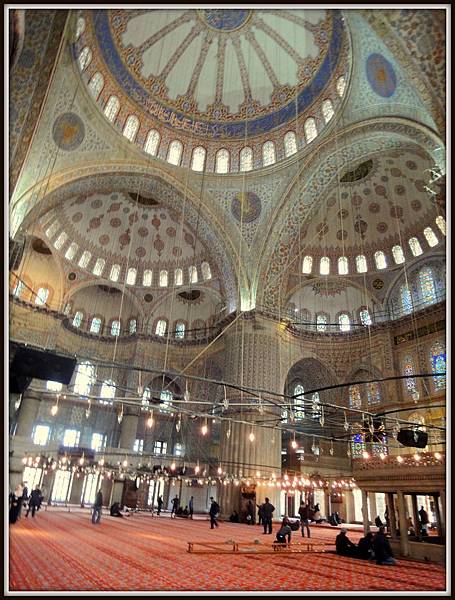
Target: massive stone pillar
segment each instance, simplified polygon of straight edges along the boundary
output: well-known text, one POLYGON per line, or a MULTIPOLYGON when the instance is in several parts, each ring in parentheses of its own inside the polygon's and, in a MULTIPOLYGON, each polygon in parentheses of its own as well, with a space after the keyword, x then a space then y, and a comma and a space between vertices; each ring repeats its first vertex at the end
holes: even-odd
POLYGON ((368 510, 368 495, 366 490, 362 489, 361 491, 362 499, 362 513, 363 519, 364 535, 366 535, 370 530, 370 526, 368 510))
MULTIPOLYGON (((257 471, 263 477, 270 477, 274 475, 279 478, 281 474, 281 431, 275 426, 280 416, 280 409, 264 404, 262 409, 256 398, 247 393, 226 387, 227 396, 229 400, 229 409, 223 413, 223 417, 228 417, 242 422, 222 421, 220 440, 220 458, 223 470, 240 478, 250 479, 253 486, 257 471), (254 434, 254 441, 250 440, 250 434, 254 434)), ((279 341, 276 331, 271 329, 270 324, 264 322, 264 327, 259 331, 252 329, 257 323, 257 321, 243 321, 236 332, 226 334, 226 344, 225 381, 244 387, 280 392, 279 341)), ((230 514, 233 509, 240 510, 240 486, 229 484, 221 486, 219 492, 220 504, 223 516, 230 514)), ((267 496, 275 507, 275 519, 280 517, 280 488, 275 485, 256 485, 256 503, 261 504, 267 496)))
POLYGON ((400 543, 400 551, 403 556, 409 556, 409 545, 408 528, 406 512, 406 508, 403 491, 397 490, 397 506, 399 517, 400 543))
POLYGON ((41 400, 38 394, 30 391, 26 391, 23 396, 19 412, 16 431, 15 435, 18 436, 31 438, 32 433, 39 409, 39 405, 41 400))
POLYGON ((136 437, 137 431, 138 422, 139 418, 134 409, 126 408, 124 413, 121 425, 121 431, 119 443, 119 448, 131 451, 133 450, 134 445, 136 437))

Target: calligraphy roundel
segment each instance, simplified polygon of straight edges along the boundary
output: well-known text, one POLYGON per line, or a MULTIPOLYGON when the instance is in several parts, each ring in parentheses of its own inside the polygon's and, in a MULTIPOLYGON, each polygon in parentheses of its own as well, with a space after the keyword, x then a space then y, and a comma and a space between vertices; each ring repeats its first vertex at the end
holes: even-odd
POLYGON ((77 114, 70 112, 66 112, 58 117, 54 122, 52 134, 55 144, 61 149, 67 151, 72 151, 78 148, 82 142, 85 136, 85 130, 83 122, 77 114))
POLYGON ((249 223, 257 219, 261 212, 261 199, 253 192, 247 192, 243 193, 238 193, 232 201, 231 209, 233 215, 237 221, 244 223, 249 223))
POLYGON ((395 91, 397 83, 396 75, 391 63, 381 55, 373 52, 368 58, 366 62, 366 67, 367 77, 370 84, 375 93, 386 98, 392 96, 395 91))

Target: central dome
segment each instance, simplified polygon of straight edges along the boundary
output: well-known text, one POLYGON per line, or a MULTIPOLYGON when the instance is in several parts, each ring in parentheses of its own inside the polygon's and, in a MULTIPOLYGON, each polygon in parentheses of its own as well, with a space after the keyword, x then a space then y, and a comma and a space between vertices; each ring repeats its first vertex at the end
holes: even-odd
POLYGON ((217 30, 228 32, 230 32, 240 28, 247 22, 250 17, 252 12, 251 10, 235 9, 206 9, 198 11, 205 24, 217 30))

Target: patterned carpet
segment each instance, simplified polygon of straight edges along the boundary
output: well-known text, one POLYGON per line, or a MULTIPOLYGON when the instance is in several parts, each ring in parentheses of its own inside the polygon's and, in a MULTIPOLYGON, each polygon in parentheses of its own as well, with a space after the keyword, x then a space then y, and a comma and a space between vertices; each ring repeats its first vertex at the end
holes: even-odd
MULTIPOLYGON (((221 522, 218 529, 211 530, 208 520, 170 519, 166 516, 152 517, 147 514, 137 514, 125 519, 112 518, 104 512, 100 525, 91 525, 89 511, 68 512, 49 510, 38 513, 34 519, 22 517, 16 524, 10 526, 9 555, 9 591, 115 591, 327 591, 332 590, 434 591, 446 589, 444 566, 399 560, 396 567, 381 566, 332 554, 254 555, 196 555, 187 552, 187 541, 251 541, 257 539, 270 542, 276 535, 262 535, 262 527, 221 522)), ((336 529, 314 526, 312 530, 313 540, 332 542, 337 534, 336 529)), ((362 534, 350 530, 349 538, 356 542, 362 534)), ((301 541, 300 532, 293 532, 293 541, 301 541)))

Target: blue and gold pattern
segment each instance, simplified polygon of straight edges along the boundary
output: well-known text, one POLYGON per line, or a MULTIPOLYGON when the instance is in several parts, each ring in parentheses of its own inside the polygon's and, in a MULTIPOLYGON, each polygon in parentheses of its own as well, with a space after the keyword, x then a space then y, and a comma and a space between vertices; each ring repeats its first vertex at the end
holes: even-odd
POLYGON ((66 112, 57 118, 54 123, 52 133, 53 139, 56 145, 61 149, 67 151, 73 151, 78 148, 84 139, 85 135, 85 129, 82 121, 76 113, 66 112))
POLYGON ((366 62, 366 67, 367 77, 370 84, 375 93, 385 98, 392 96, 396 89, 397 83, 395 72, 390 62, 381 55, 377 53, 373 53, 368 58, 366 62))
POLYGON ((242 223, 249 223, 255 221, 259 216, 261 212, 261 201, 257 194, 248 191, 237 194, 232 201, 231 209, 232 213, 236 220, 242 223))
POLYGON ((207 9, 199 11, 205 23, 211 27, 221 31, 230 32, 238 29, 246 23, 251 14, 251 10, 233 9, 207 9))

